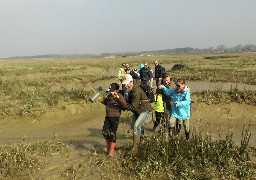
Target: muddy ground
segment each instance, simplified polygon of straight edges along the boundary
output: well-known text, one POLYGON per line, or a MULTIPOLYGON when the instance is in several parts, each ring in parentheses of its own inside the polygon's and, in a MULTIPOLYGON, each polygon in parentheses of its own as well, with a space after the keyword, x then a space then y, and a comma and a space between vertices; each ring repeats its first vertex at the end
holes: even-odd
MULTIPOLYGON (((105 111, 104 110, 104 106, 97 102, 96 103, 84 104, 69 104, 65 110, 58 108, 51 109, 51 112, 43 115, 40 119, 27 119, 23 118, 11 119, 6 118, 0 121, 0 140, 2 144, 8 144, 26 142, 35 142, 45 140, 54 140, 63 142, 67 144, 70 150, 67 154, 56 154, 46 160, 46 164, 44 166, 34 177, 38 179, 59 179, 61 174, 65 171, 67 167, 76 165, 82 162, 84 163, 85 158, 88 158, 88 154, 92 155, 94 154, 105 159, 105 155, 101 150, 104 146, 105 142, 102 136, 101 131, 103 124, 105 111)), ((227 131, 231 128, 233 129, 236 143, 239 144, 243 127, 250 124, 250 131, 252 134, 251 141, 251 145, 254 146, 256 141, 256 106, 233 103, 221 105, 207 105, 203 103, 195 103, 193 106, 191 122, 191 126, 192 132, 200 128, 205 133, 207 130, 212 132, 214 138, 219 139, 219 131, 224 138, 227 131)), ((118 154, 118 146, 124 143, 132 142, 132 134, 130 130, 129 122, 130 112, 124 111, 122 116, 118 131, 117 152, 118 154)), ((85 173, 84 179, 102 179, 102 176, 98 174, 91 174, 94 165, 88 162, 88 172, 85 173)), ((151 130, 153 125, 152 121, 152 117, 150 117, 145 125, 146 135, 152 135, 158 132, 152 132, 151 130)))

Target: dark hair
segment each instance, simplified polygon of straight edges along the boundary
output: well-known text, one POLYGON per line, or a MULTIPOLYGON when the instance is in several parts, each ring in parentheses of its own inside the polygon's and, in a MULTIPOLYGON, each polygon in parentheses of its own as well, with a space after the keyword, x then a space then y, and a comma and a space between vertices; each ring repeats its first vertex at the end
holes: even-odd
POLYGON ((126 72, 130 70, 131 69, 128 67, 123 70, 126 72))
POLYGON ((185 80, 182 78, 180 78, 176 80, 176 83, 185 84, 185 80))

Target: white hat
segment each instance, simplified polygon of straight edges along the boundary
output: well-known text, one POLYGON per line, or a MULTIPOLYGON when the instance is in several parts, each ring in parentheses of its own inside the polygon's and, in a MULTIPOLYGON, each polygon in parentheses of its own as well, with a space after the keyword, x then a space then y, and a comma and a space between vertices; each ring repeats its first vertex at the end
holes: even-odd
POLYGON ((127 84, 132 81, 133 81, 133 79, 131 75, 129 74, 125 74, 122 78, 122 84, 128 85, 127 84))

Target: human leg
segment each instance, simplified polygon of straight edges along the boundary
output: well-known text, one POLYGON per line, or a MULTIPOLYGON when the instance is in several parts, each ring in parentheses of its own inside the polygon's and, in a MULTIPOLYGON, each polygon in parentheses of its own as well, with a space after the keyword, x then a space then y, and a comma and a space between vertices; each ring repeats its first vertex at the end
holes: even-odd
POLYGON ((106 141, 106 145, 105 148, 103 148, 104 151, 108 151, 110 147, 110 142, 109 135, 110 131, 109 133, 110 125, 109 117, 106 116, 104 122, 103 128, 102 130, 102 134, 106 141))
POLYGON ((135 129, 134 128, 134 125, 136 121, 139 116, 139 114, 137 113, 133 113, 131 120, 131 130, 135 129))
POLYGON ((190 130, 189 127, 189 119, 187 120, 183 120, 183 124, 185 133, 186 139, 189 139, 190 130))
POLYGON ((181 129, 182 121, 183 120, 176 119, 176 131, 179 135, 181 129))
POLYGON ((161 114, 162 116, 161 112, 159 112, 155 111, 155 116, 156 120, 154 122, 153 130, 157 129, 155 128, 159 125, 161 118, 161 114))
POLYGON ((176 118, 175 117, 171 115, 171 117, 169 119, 169 134, 170 136, 174 136, 174 130, 176 123, 176 118))
MULTIPOLYGON (((136 119, 134 124, 133 127, 133 150, 137 148, 137 146, 139 143, 141 138, 142 132, 142 126, 145 122, 149 116, 150 114, 150 112, 146 111, 148 112, 144 112, 138 115, 137 119, 136 119)), ((136 117, 135 115, 134 117, 136 117)))
POLYGON ((150 115, 150 112, 148 111, 144 111, 146 112, 142 112, 141 115, 140 113, 134 124, 133 130, 134 134, 140 135, 140 137, 142 133, 141 130, 143 125, 150 115))
POLYGON ((103 136, 106 140, 110 140, 110 136, 109 138, 110 132, 110 118, 106 116, 105 118, 103 127, 102 132, 103 136))
POLYGON ((112 117, 114 118, 110 118, 110 140, 109 155, 112 156, 113 156, 116 142, 116 134, 118 127, 119 121, 119 117, 112 117))

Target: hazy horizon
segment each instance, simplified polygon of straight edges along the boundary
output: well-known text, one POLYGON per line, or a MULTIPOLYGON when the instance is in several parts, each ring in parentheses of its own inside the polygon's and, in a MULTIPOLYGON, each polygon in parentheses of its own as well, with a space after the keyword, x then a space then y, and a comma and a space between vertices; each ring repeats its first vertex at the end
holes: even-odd
POLYGON ((50 54, 96 54, 120 52, 132 52, 171 49, 188 47, 197 48, 207 48, 212 47, 216 48, 219 44, 228 47, 233 47, 237 45, 256 44, 256 14, 255 10, 256 5, 256 1, 252 0, 192 0, 188 2, 175 0, 174 1, 164 0, 155 1, 155 0, 128 1, 108 0, 77 0, 73 1, 63 0, 0 0, 1 4, 0 9, 1 34, 0 53, 0 58, 5 58, 17 56, 28 56, 50 54))

